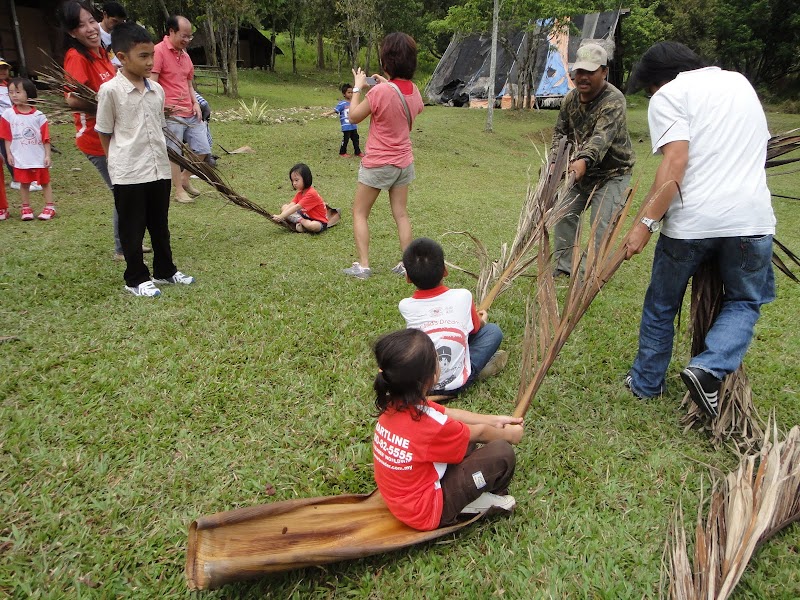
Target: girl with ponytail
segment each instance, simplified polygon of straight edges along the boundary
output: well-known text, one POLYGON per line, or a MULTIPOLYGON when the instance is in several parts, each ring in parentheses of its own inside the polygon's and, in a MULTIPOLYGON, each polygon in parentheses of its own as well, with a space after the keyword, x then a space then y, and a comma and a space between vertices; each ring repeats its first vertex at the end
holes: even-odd
POLYGON ((405 329, 388 334, 377 341, 374 348, 378 369, 374 384, 378 417, 373 440, 373 461, 376 484, 390 511, 401 521, 417 530, 431 530, 454 523, 460 515, 475 515, 495 507, 509 512, 515 505, 515 499, 506 492, 515 469, 515 455, 512 446, 522 440, 523 420, 509 416, 480 414, 442 406, 425 398, 425 393, 437 381, 439 365, 434 344, 426 334, 416 329, 405 329))

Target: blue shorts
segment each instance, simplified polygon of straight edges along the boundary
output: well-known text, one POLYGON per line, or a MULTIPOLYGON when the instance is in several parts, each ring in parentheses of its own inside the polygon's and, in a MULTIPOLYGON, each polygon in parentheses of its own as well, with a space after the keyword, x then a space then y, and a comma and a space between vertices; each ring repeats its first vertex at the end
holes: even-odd
MULTIPOLYGON (((172 116, 167 119, 167 129, 179 140, 183 141, 189 148, 193 152, 199 155, 207 155, 211 153, 211 149, 209 144, 207 124, 194 115, 190 117, 178 117, 172 116)), ((167 145, 180 154, 180 148, 167 137, 167 145)))

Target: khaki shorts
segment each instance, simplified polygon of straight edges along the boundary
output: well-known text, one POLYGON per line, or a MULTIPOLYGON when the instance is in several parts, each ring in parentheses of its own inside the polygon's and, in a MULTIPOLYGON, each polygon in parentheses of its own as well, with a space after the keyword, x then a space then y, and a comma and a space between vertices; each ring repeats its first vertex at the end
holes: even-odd
POLYGON ((383 190, 388 190, 395 187, 400 187, 409 185, 415 178, 415 174, 414 163, 405 168, 400 168, 392 165, 388 165, 380 167, 366 168, 362 165, 359 169, 358 178, 358 182, 370 187, 383 190))

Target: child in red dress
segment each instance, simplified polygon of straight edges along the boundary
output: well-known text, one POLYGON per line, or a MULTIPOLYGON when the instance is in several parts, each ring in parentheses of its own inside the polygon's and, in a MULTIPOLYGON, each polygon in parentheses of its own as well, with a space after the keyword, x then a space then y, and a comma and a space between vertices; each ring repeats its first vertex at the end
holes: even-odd
POLYGON ((407 525, 419 530, 431 530, 454 523, 460 514, 477 514, 494 507, 510 511, 515 505, 514 497, 505 494, 515 469, 515 455, 511 444, 518 444, 523 434, 523 419, 509 416, 479 414, 443 406, 426 400, 425 393, 438 380, 438 360, 434 344, 426 334, 416 329, 406 329, 386 335, 377 341, 374 352, 379 368, 374 384, 379 415, 373 439, 374 476, 380 493, 393 515, 407 525))
POLYGON ((37 97, 36 87, 30 79, 16 78, 9 83, 9 96, 14 106, 5 110, 0 118, 0 136, 4 141, 10 166, 14 167, 14 180, 20 183, 21 209, 21 217, 23 221, 33 220, 34 216, 29 204, 29 199, 31 184, 38 181, 44 193, 46 206, 38 216, 39 220, 51 220, 55 215, 55 208, 52 198, 49 169, 51 162, 50 136, 47 118, 28 101, 37 97))

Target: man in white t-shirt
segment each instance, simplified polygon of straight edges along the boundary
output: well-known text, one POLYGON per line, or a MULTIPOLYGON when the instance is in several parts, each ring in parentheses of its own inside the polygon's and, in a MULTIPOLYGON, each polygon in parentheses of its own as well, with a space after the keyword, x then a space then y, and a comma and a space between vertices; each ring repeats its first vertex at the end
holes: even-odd
POLYGON ((774 281, 771 259, 775 220, 765 173, 766 148, 769 137, 765 115, 754 89, 742 74, 705 66, 699 57, 686 46, 673 42, 662 42, 650 48, 633 70, 629 90, 645 89, 651 96, 648 115, 653 152, 663 156, 647 199, 651 203, 640 223, 635 224, 627 245, 627 258, 640 253, 653 233, 661 231, 655 250, 651 279, 644 301, 637 356, 625 382, 637 397, 648 398, 663 394, 666 374, 672 352, 675 316, 681 306, 687 283, 701 264, 710 263, 718 268, 725 288, 721 310, 705 339, 705 350, 693 358, 680 375, 694 400, 711 418, 718 415, 718 395, 722 378, 739 368, 752 339, 761 305, 775 300, 774 281))
POLYGON ((653 259, 653 270, 644 303, 639 334, 639 351, 625 382, 636 397, 647 398, 662 394, 672 351, 675 317, 682 303, 688 281, 702 263, 711 263, 719 269, 724 288, 722 307, 705 339, 705 350, 693 358, 680 374, 695 403, 711 417, 716 417, 721 379, 738 368, 751 342, 762 305, 775 299, 775 283, 772 268, 772 237, 775 232, 775 219, 764 169, 769 133, 763 110, 753 87, 742 74, 705 66, 699 57, 682 43, 663 42, 650 48, 633 70, 628 90, 646 89, 652 96, 648 112, 653 152, 663 157, 647 199, 652 202, 640 222, 635 224, 627 245, 627 258, 641 252, 654 232, 661 231, 653 259))
POLYGON ((102 9, 102 20, 99 22, 100 28, 101 41, 104 49, 109 53, 109 58, 114 65, 118 68, 122 65, 116 57, 112 48, 111 39, 111 34, 115 26, 126 21, 127 15, 125 8, 117 2, 110 1, 103 4, 102 9))

